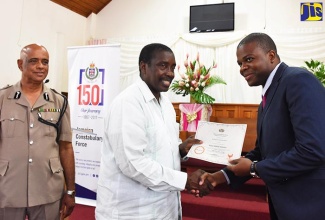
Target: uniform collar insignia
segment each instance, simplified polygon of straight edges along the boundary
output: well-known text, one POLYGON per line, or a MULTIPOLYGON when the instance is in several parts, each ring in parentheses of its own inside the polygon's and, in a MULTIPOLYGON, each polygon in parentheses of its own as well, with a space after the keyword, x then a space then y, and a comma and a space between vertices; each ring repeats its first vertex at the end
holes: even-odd
POLYGON ((19 99, 21 95, 21 92, 19 91, 17 91, 14 96, 14 99, 19 99))
POLYGON ((47 101, 49 101, 49 96, 47 92, 46 91, 43 95, 44 99, 47 101))

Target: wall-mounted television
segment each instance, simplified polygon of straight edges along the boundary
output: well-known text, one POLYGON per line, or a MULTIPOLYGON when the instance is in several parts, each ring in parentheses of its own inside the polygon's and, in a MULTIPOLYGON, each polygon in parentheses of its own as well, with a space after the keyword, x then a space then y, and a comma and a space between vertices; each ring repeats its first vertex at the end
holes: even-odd
POLYGON ((212 32, 229 31, 234 30, 234 18, 235 12, 234 7, 234 3, 224 3, 220 4, 212 4, 200 5, 190 6, 190 16, 189 33, 198 32, 212 32))

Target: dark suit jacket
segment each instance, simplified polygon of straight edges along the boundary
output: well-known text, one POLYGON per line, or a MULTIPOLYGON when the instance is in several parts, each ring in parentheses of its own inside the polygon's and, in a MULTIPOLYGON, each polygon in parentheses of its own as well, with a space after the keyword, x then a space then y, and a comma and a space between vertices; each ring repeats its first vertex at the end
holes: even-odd
MULTIPOLYGON (((325 89, 321 83, 310 73, 302 68, 290 67, 283 63, 279 67, 268 90, 266 105, 263 111, 260 104, 258 115, 256 148, 245 156, 251 159, 260 161, 256 165, 259 175, 266 184, 276 213, 279 219, 284 220, 325 220, 325 89)), ((225 170, 229 177, 232 187, 237 187, 251 177, 236 178, 231 171, 225 170)))

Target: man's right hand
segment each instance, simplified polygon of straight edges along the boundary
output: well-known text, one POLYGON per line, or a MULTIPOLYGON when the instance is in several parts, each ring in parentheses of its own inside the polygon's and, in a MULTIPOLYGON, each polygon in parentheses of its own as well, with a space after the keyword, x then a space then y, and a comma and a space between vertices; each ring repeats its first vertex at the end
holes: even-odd
POLYGON ((204 196, 209 194, 210 192, 210 191, 214 190, 214 188, 209 181, 205 180, 204 179, 200 185, 199 183, 201 180, 201 176, 205 174, 206 172, 200 169, 196 171, 189 175, 188 180, 187 178, 186 189, 188 190, 197 192, 197 196, 203 197, 204 196))
POLYGON ((219 184, 225 183, 226 181, 226 179, 224 175, 221 171, 219 171, 214 173, 210 173, 204 172, 199 178, 199 187, 196 189, 192 189, 191 192, 193 194, 197 197, 201 197, 206 193, 205 188, 204 186, 208 183, 210 191, 211 191, 219 184))

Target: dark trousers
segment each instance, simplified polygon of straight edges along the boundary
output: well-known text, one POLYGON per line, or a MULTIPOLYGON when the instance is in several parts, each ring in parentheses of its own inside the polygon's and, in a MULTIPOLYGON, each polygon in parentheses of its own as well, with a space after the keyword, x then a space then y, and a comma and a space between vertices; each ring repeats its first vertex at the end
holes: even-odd
POLYGON ((268 200, 269 208, 270 216, 271 220, 278 220, 278 218, 276 213, 274 209, 274 208, 270 194, 268 192, 268 200))

